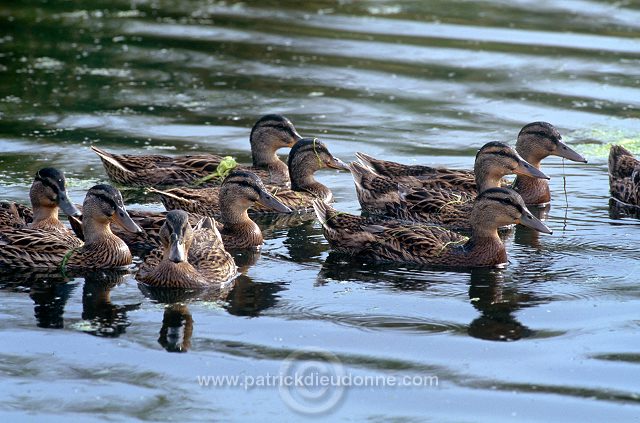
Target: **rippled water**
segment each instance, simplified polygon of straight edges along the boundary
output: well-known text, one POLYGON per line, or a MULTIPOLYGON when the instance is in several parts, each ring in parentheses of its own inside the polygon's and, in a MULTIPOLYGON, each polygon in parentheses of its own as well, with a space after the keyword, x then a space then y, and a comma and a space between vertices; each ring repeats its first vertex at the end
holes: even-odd
MULTIPOLYGON (((28 203, 28 187, 37 168, 51 165, 66 171, 73 201, 81 202, 88 187, 107 178, 98 159, 88 148, 92 143, 116 152, 220 152, 248 162, 248 132, 258 115, 275 112, 287 115, 303 135, 321 137, 342 160, 353 160, 357 150, 399 161, 471 168, 475 149, 492 139, 514 142, 518 129, 530 121, 545 120, 556 125, 570 144, 589 158, 589 165, 544 161, 555 199, 547 221, 555 235, 545 237, 519 227, 507 240, 510 262, 507 269, 448 272, 392 266, 375 267, 345 263, 330 253, 317 223, 311 218, 282 222, 260 221, 268 238, 259 258, 238 257, 244 272, 226 298, 190 298, 182 292, 164 296, 140 290, 131 275, 3 275, 0 358, 0 415, 7 418, 53 415, 89 420, 255 420, 263 415, 292 421, 327 406, 324 416, 332 420, 481 421, 556 419, 624 421, 640 416, 640 352, 638 348, 638 220, 609 215, 606 146, 621 141, 640 154, 640 7, 633 1, 272 1, 134 1, 26 1, 0 7, 0 197, 28 203), (198 376, 241 376, 246 381, 292 369, 310 374, 319 369, 356 377, 437 377, 437 386, 294 389, 199 386, 198 376), (180 344, 187 353, 170 355, 180 344)), ((359 209, 350 175, 324 171, 318 178, 334 190, 338 209, 355 213, 359 209)), ((159 204, 131 204, 131 208, 161 209, 159 204)))

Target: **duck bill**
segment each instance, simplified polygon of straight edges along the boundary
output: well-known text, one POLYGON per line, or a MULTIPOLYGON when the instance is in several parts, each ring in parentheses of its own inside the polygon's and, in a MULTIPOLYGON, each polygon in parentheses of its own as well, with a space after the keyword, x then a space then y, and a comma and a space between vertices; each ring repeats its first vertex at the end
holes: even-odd
POLYGON ((258 203, 265 207, 281 213, 290 213, 293 211, 281 202, 274 196, 264 191, 261 191, 258 203))
POLYGON ((299 141, 303 139, 303 137, 299 134, 295 128, 293 128, 293 136, 291 140, 288 144, 287 146, 291 148, 299 141))
POLYGON ((80 211, 69 199, 65 191, 60 191, 58 194, 59 205, 63 212, 68 216, 78 217, 82 215, 80 211))
POLYGON ((348 164, 335 157, 332 157, 332 160, 326 163, 326 167, 333 169, 350 171, 348 164))
POLYGON ((171 241, 169 251, 169 260, 175 263, 178 263, 186 261, 186 249, 185 245, 184 240, 179 238, 175 233, 171 237, 171 241))
POLYGON ((532 215, 529 211, 525 209, 521 217, 517 223, 543 233, 552 234, 552 230, 551 230, 541 221, 532 215))
POLYGON ((526 176, 541 179, 545 179, 549 180, 550 178, 545 174, 541 171, 527 162, 523 158, 519 162, 517 168, 513 171, 517 175, 526 176))
POLYGON ((143 231, 131 218, 127 212, 123 207, 117 207, 114 216, 114 222, 121 227, 126 230, 133 233, 142 233, 143 231))
POLYGON ((587 160, 580 154, 561 141, 559 141, 556 150, 552 154, 562 158, 576 162, 587 163, 587 160))

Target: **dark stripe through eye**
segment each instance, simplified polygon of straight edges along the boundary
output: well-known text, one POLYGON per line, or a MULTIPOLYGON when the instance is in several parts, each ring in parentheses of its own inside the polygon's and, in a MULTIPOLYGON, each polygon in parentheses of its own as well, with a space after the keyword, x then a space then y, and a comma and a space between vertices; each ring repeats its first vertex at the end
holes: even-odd
POLYGON ((59 194, 60 189, 58 185, 57 184, 53 184, 49 179, 40 177, 38 174, 35 179, 40 182, 45 186, 49 187, 53 190, 55 194, 59 194))
POLYGON ((233 183, 240 186, 252 189, 253 190, 257 193, 256 194, 260 195, 261 191, 254 185, 246 181, 240 180, 236 181, 230 181, 228 182, 233 183))
POLYGON ((100 193, 94 193, 94 196, 98 198, 108 204, 109 204, 115 211, 118 207, 115 201, 111 198, 104 194, 100 193))

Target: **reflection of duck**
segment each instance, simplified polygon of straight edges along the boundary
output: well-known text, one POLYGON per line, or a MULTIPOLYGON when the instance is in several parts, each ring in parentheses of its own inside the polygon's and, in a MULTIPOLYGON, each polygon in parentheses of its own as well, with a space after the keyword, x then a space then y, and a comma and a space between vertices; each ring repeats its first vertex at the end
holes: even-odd
POLYGON ((191 340, 193 332, 193 318, 186 304, 171 304, 165 307, 158 343, 169 352, 176 352, 180 353, 187 352, 191 347, 191 340))
POLYGON ((246 275, 240 275, 235 281, 233 289, 231 289, 226 298, 225 308, 231 315, 255 317, 259 316, 263 311, 276 305, 279 297, 278 292, 284 290, 284 284, 255 282, 246 275))
POLYGON ((503 270, 494 269, 472 269, 471 274, 471 281, 469 289, 471 304, 483 314, 471 322, 468 328, 469 335, 480 339, 498 341, 510 341, 517 340, 531 336, 534 332, 519 322, 513 314, 529 299, 516 292, 507 292, 503 290, 504 280, 503 270))
POLYGON ((505 188, 493 188, 485 191, 476 198, 471 216, 472 235, 469 239, 453 232, 434 226, 403 225, 396 222, 376 221, 336 211, 326 204, 319 202, 314 203, 317 216, 323 227, 325 236, 333 249, 371 261, 383 261, 445 266, 492 266, 506 263, 507 259, 506 249, 498 234, 498 227, 519 223, 546 233, 552 232, 528 211, 521 198, 515 191, 505 188))
POLYGON ((71 231, 58 219, 59 207, 68 215, 79 216, 80 212, 70 201, 66 192, 66 180, 63 173, 53 168, 43 168, 38 171, 30 189, 30 198, 32 209, 20 204, 9 202, 0 202, 0 228, 30 228, 58 232, 72 236, 71 231))
POLYGON ((204 218, 192 229, 187 213, 180 210, 174 210, 167 213, 165 221, 160 231, 161 248, 156 249, 147 257, 136 275, 136 279, 142 283, 156 287, 171 288, 208 288, 218 286, 228 281, 237 274, 237 268, 232 257, 224 248, 220 234, 211 218, 204 218))
MULTIPOLYGON (((123 185, 146 186, 171 185, 188 185, 215 172, 224 157, 208 154, 172 157, 159 155, 118 155, 104 151, 96 147, 91 148, 100 158, 110 179, 123 185)), ((276 156, 276 151, 281 148, 293 146, 301 137, 288 119, 279 115, 265 115, 258 120, 252 129, 250 138, 253 166, 240 166, 239 169, 250 170, 259 174, 265 181, 282 186, 288 185, 289 179, 287 166, 276 156)))
POLYGON ((140 303, 129 305, 116 305, 111 302, 110 294, 112 289, 121 283, 129 273, 123 270, 114 270, 104 271, 97 272, 88 272, 82 275, 85 280, 83 288, 83 295, 82 300, 83 306, 82 319, 89 322, 90 328, 83 331, 97 336, 112 337, 117 337, 124 333, 130 322, 127 316, 127 312, 139 309, 140 303))
MULTIPOLYGON (((417 165, 408 165, 376 159, 365 154, 357 153, 358 158, 365 164, 375 170, 378 174, 392 178, 397 182, 401 182, 410 186, 423 186, 431 181, 446 181, 446 188, 474 193, 476 189, 472 171, 456 170, 417 165)), ((561 141, 561 135, 554 126, 546 122, 534 122, 524 126, 518 135, 515 150, 530 164, 539 169, 541 160, 552 154, 569 160, 587 163, 584 158, 561 141)), ((545 180, 519 175, 514 183, 514 189, 520 193, 526 204, 537 204, 550 202, 550 193, 548 184, 545 180)))
POLYGON ((42 230, 29 228, 6 230, 0 232, 0 245, 3 253, 0 257, 0 265, 21 268, 113 268, 127 266, 132 263, 132 256, 126 244, 111 231, 110 224, 113 222, 132 232, 140 231, 139 227, 132 221, 126 211, 119 191, 108 185, 97 185, 88 190, 83 206, 83 218, 82 227, 84 244, 78 239, 42 230))
MULTIPOLYGON (((359 201, 364 211, 415 222, 435 224, 458 230, 470 230, 469 218, 477 192, 466 190, 451 190, 459 184, 450 184, 451 179, 443 176, 434 177, 428 180, 433 186, 409 189, 400 186, 394 179, 379 175, 369 168, 353 162, 350 166, 355 183, 359 201)), ((484 145, 477 153, 474 167, 475 185, 479 192, 502 185, 502 178, 509 174, 528 175, 532 177, 549 179, 546 175, 526 162, 508 145, 497 142, 491 142, 484 145)))

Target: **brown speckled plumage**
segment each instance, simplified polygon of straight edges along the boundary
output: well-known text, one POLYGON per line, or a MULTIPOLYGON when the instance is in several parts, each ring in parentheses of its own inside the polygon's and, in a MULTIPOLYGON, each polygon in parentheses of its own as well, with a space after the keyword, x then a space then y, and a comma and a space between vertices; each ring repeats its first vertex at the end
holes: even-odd
POLYGON ((622 146, 614 144, 611 148, 608 163, 609 172, 610 192, 612 197, 624 203, 635 206, 640 206, 640 162, 634 157, 632 153, 622 146))
MULTIPOLYGON (((470 216, 476 194, 465 191, 456 191, 439 188, 408 188, 391 178, 379 175, 369 168, 357 163, 352 163, 350 167, 353 175, 360 204, 365 211, 407 221, 439 225, 450 229, 463 230, 470 230, 470 216)), ((531 167, 508 145, 491 141, 481 148, 476 156, 473 176, 478 180, 473 184, 483 190, 499 187, 503 177, 509 173, 530 171, 531 167)))
POLYGON ((66 181, 63 173, 53 168, 43 168, 38 171, 30 189, 30 197, 32 208, 12 202, 0 202, 0 231, 4 228, 30 228, 48 231, 60 232, 63 236, 73 236, 70 231, 58 218, 59 209, 62 208, 64 212, 74 216, 81 215, 78 209, 69 201, 66 191, 66 181))
POLYGON ((153 251, 145 260, 136 276, 139 281, 150 286, 169 288, 205 288, 228 281, 237 274, 237 268, 232 257, 224 248, 220 234, 211 218, 204 218, 192 229, 186 212, 175 210, 168 213, 165 221, 160 232, 161 247, 153 251))
POLYGON ((83 206, 83 232, 85 239, 84 243, 77 238, 60 233, 30 228, 3 230, 0 234, 0 247, 4 253, 0 257, 0 265, 18 268, 111 268, 127 266, 132 262, 131 254, 126 244, 111 232, 110 223, 117 222, 131 230, 141 230, 130 219, 125 211, 120 193, 113 187, 106 185, 96 185, 88 191, 83 206))
POLYGON ((475 201, 471 216, 472 234, 470 239, 440 227, 413 225, 406 225, 396 222, 377 221, 336 211, 326 204, 319 202, 313 203, 317 216, 323 227, 324 235, 333 249, 370 261, 381 262, 400 262, 427 265, 469 267, 492 266, 505 263, 507 258, 505 248, 498 235, 498 227, 520 222, 541 231, 551 232, 528 211, 521 198, 515 191, 505 188, 493 188, 483 192, 475 201))
MULTIPOLYGON (((218 155, 207 154, 172 157, 160 155, 118 155, 107 152, 94 146, 92 149, 101 159, 108 175, 111 180, 125 185, 142 186, 174 185, 183 186, 192 184, 196 181, 215 172, 223 157, 218 155)), ((286 186, 289 182, 287 166, 276 156, 276 151, 281 148, 290 147, 301 138, 290 121, 285 117, 278 115, 265 115, 258 120, 251 131, 250 140, 253 162, 253 166, 238 166, 239 169, 249 170, 259 173, 264 180, 277 185, 286 186)))
MULTIPOLYGON (((473 195, 477 192, 474 175, 472 171, 430 167, 426 166, 413 166, 380 160, 362 153, 357 153, 358 158, 366 165, 370 167, 378 174, 389 177, 396 181, 415 188, 438 188, 466 192, 473 195)), ((561 141, 562 137, 557 129, 551 124, 544 122, 532 122, 521 129, 517 139, 515 151, 526 161, 536 168, 540 170, 540 161, 549 156, 554 155, 574 161, 587 163, 584 158, 561 141)), ((520 193, 526 204, 541 204, 550 201, 550 194, 547 181, 529 176, 518 175, 514 181, 513 188, 520 193)), ((499 185, 504 187, 510 184, 504 179, 499 185)))

